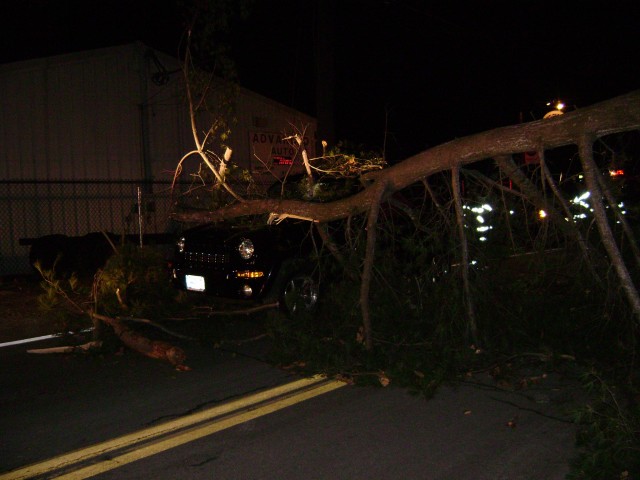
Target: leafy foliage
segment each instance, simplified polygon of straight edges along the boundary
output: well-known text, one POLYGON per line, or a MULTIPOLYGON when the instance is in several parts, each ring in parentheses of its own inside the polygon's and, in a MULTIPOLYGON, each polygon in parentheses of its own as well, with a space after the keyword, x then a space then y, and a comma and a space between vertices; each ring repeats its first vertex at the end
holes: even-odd
POLYGON ((170 284, 163 257, 160 251, 151 247, 145 247, 141 248, 132 244, 125 244, 119 248, 119 251, 108 260, 98 278, 97 285, 97 297, 96 301, 100 310, 105 314, 111 316, 123 315, 137 317, 158 317, 159 313, 165 314, 177 307, 176 299, 178 294, 170 284))
POLYGON ((577 440, 577 444, 581 451, 578 457, 574 460, 572 473, 567 478, 574 479, 631 479, 640 477, 640 390, 630 391, 608 384, 595 370, 584 375, 584 383, 593 400, 575 412, 575 421, 580 427, 577 440))
POLYGON ((77 330, 79 325, 88 326, 88 312, 92 311, 112 317, 118 316, 159 318, 184 307, 180 294, 170 284, 164 258, 160 250, 149 246, 141 248, 133 244, 124 244, 119 247, 116 253, 109 258, 103 268, 96 273, 93 285, 80 282, 75 274, 68 277, 57 276, 54 270, 42 270, 37 264, 36 267, 44 280, 40 283, 44 292, 38 297, 39 307, 57 319, 57 330, 64 332, 77 330))
POLYGON ((345 141, 341 141, 327 150, 323 151, 322 156, 312 160, 314 170, 319 173, 325 175, 330 175, 336 177, 343 177, 358 178, 369 172, 379 170, 388 166, 381 153, 364 149, 364 147, 352 145, 345 141))
POLYGON ((53 326, 57 332, 69 332, 78 331, 89 326, 88 319, 83 314, 82 308, 87 299, 87 288, 82 286, 75 274, 65 278, 55 275, 55 264, 51 270, 43 270, 38 262, 34 266, 42 278, 41 285, 43 292, 37 299, 39 308, 48 314, 53 321, 53 326))

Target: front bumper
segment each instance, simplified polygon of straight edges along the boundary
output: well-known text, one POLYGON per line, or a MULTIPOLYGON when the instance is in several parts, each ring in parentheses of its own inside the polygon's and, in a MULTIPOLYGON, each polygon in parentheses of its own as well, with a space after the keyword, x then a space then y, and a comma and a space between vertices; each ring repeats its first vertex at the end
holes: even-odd
POLYGON ((171 270, 172 283, 179 289, 224 298, 250 300, 260 299, 264 297, 272 280, 272 272, 264 269, 249 269, 225 271, 210 271, 186 270, 174 266, 171 270))

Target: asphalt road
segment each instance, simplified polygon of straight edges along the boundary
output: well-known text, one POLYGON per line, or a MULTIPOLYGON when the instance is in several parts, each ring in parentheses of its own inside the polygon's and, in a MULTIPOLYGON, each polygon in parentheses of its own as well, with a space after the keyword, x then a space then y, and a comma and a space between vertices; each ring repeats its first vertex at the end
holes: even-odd
POLYGON ((264 338, 231 350, 191 344, 187 348, 191 372, 178 372, 169 365, 128 352, 103 356, 26 354, 26 349, 53 344, 60 340, 1 348, 0 397, 0 480, 20 478, 89 478, 90 465, 107 465, 91 478, 104 479, 400 479, 563 479, 574 451, 574 426, 565 419, 563 410, 575 387, 553 374, 532 388, 516 392, 501 390, 481 375, 457 386, 444 387, 429 401, 392 386, 382 388, 347 386, 330 381, 303 380, 311 385, 279 396, 271 392, 300 379, 262 361, 269 344, 264 338), (20 472, 20 468, 94 445, 100 446, 82 462, 34 477, 20 472), (119 444, 109 451, 103 443, 116 438, 119 444), (172 430, 156 436, 155 430, 171 426, 172 430), (138 434, 135 442, 123 443, 132 434, 138 434))

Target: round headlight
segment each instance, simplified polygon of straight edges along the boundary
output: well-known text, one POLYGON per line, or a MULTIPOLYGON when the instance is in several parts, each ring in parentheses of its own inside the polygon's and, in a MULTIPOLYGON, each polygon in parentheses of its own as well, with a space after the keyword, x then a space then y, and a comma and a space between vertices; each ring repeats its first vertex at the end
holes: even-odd
POLYGON ((181 237, 177 242, 176 244, 177 248, 180 253, 184 252, 185 244, 185 237, 181 237))
POLYGON ((249 239, 243 239, 240 243, 238 247, 238 251, 242 259, 247 260, 253 256, 254 252, 254 247, 253 242, 249 239))

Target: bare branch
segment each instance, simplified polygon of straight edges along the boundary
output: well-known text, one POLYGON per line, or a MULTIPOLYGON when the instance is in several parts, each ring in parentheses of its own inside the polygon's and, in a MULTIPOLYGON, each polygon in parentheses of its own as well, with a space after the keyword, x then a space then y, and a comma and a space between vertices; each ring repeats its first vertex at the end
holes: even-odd
POLYGON ((373 350, 373 338, 370 314, 369 293, 371 284, 377 234, 377 222, 381 202, 385 193, 385 183, 379 182, 375 188, 375 198, 371 205, 367 222, 367 239, 361 285, 360 294, 360 301, 362 314, 365 346, 367 350, 373 350))
MULTIPOLYGON (((219 170, 210 160, 205 149, 206 142, 212 130, 211 128, 207 133, 204 141, 200 140, 197 129, 196 112, 206 97, 206 91, 208 90, 213 77, 210 77, 205 91, 201 96, 200 103, 196 106, 194 102, 193 94, 191 84, 189 80, 189 64, 191 59, 189 47, 187 47, 185 59, 183 65, 183 73, 186 89, 186 93, 188 101, 191 129, 196 149, 183 157, 179 164, 181 166, 184 160, 189 156, 195 153, 199 155, 202 160, 210 170, 216 179, 217 183, 221 185, 234 199, 240 202, 245 201, 228 184, 220 174, 219 170)), ((176 174, 178 173, 178 169, 176 169, 176 174)))
POLYGON ((623 230, 629 241, 629 245, 633 254, 636 264, 640 265, 640 249, 638 246, 635 235, 625 216, 621 213, 620 209, 611 192, 601 175, 596 175, 601 191, 609 206, 612 210, 617 220, 623 228, 623 230))
POLYGON ((580 140, 578 145, 586 183, 591 193, 591 205, 594 211, 594 215, 603 244, 618 276, 622 287, 637 319, 640 319, 640 297, 631 277, 630 273, 625 264, 608 222, 606 212, 602 200, 603 196, 601 192, 599 183, 597 179, 598 172, 597 167, 593 158, 593 137, 585 134, 580 140))
POLYGON ((469 252, 468 245, 464 229, 464 224, 462 203, 460 185, 460 169, 456 165, 451 172, 452 186, 460 246, 460 258, 464 296, 463 300, 467 314, 467 331, 470 341, 474 343, 479 348, 477 327, 474 308, 471 293, 469 275, 469 252))

